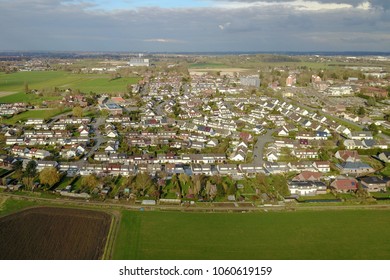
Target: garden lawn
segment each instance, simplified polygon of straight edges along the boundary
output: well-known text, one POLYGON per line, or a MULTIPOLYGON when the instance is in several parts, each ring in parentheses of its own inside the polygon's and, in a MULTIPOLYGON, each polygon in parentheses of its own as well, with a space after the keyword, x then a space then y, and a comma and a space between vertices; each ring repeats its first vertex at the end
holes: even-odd
POLYGON ((252 259, 317 259, 321 260, 336 259, 390 259, 390 243, 386 241, 390 235, 390 211, 380 210, 351 210, 345 211, 271 212, 265 213, 193 213, 171 212, 137 212, 123 211, 119 232, 115 244, 114 259, 213 259, 235 259, 239 260, 252 259))

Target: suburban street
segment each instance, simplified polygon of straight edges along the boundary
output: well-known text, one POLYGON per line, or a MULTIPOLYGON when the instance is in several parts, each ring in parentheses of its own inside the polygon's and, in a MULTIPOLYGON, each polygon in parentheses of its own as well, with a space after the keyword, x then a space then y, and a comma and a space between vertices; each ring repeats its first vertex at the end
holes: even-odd
POLYGON ((105 142, 103 135, 101 135, 99 128, 99 126, 105 123, 105 118, 101 117, 96 119, 92 126, 96 136, 97 137, 93 138, 95 140, 95 144, 91 149, 84 157, 85 158, 91 157, 99 148, 101 144, 105 142))
POLYGON ((275 129, 269 129, 266 134, 261 135, 257 137, 257 140, 255 144, 254 143, 253 156, 253 163, 262 166, 264 163, 264 150, 266 143, 272 142, 273 140, 272 134, 277 130, 275 129))

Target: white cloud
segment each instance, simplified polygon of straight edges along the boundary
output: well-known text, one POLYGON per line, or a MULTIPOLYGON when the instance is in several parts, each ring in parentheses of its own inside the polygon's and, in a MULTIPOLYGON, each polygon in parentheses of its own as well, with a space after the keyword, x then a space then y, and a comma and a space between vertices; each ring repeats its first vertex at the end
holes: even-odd
POLYGON ((222 30, 223 30, 229 27, 231 24, 232 23, 228 22, 223 24, 218 25, 218 27, 222 30))
MULTIPOLYGON (((288 5, 268 3, 264 0, 261 4, 247 1, 239 7, 227 7, 221 6, 190 8, 144 8, 93 11, 83 2, 67 2, 64 6, 60 0, 5 1, 0 0, 0 16, 1 20, 0 37, 0 50, 19 49, 42 50, 102 50, 169 51, 251 51, 338 50, 361 50, 390 51, 388 37, 390 26, 390 18, 389 11, 378 7, 380 0, 369 0, 377 3, 370 6, 367 1, 360 0, 342 1, 333 0, 345 4, 331 5, 332 0, 320 0, 322 4, 312 1, 282 1, 288 5), (358 32, 360 36, 349 36, 358 32), (340 40, 340 38, 352 38, 349 40, 340 40), (329 9, 317 9, 325 6, 329 9), (376 39, 385 38, 382 42, 376 39)), ((239 3, 225 0, 217 3, 239 3)))
POLYGON ((184 43, 184 42, 180 40, 170 39, 159 38, 155 38, 153 39, 145 39, 142 41, 147 42, 165 43, 184 43))

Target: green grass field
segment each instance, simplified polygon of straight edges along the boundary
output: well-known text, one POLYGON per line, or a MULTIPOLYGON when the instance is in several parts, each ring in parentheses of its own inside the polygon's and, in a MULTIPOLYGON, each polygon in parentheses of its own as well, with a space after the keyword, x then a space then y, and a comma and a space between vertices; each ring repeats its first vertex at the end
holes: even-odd
POLYGON ((27 207, 35 206, 38 204, 35 202, 23 200, 7 199, 6 197, 0 196, 0 216, 6 215, 14 212, 18 211, 27 207))
MULTIPOLYGON (((76 74, 63 71, 42 71, 38 72, 18 72, 10 74, 0 73, 0 92, 24 92, 26 82, 30 90, 35 89, 39 90, 57 87, 60 89, 66 89, 70 88, 74 90, 78 89, 82 92, 88 93, 92 91, 96 93, 105 93, 126 92, 128 84, 134 84, 139 81, 139 77, 122 78, 111 80, 111 74, 76 74)), ((9 95, 0 98, 0 102, 18 102, 13 100, 13 95, 9 95)))
POLYGON ((14 103, 19 102, 30 103, 35 105, 40 104, 44 101, 46 101, 59 100, 63 98, 61 95, 53 96, 40 96, 33 94, 26 94, 23 92, 19 92, 13 94, 1 97, 0 98, 0 103, 14 103))
POLYGON ((194 64, 190 64, 189 67, 191 69, 197 69, 214 68, 230 68, 230 67, 222 63, 192 63, 194 64))
POLYGON ((47 110, 32 110, 24 112, 14 116, 11 118, 2 120, 3 123, 8 124, 12 124, 12 125, 18 122, 19 121, 25 121, 30 118, 43 118, 47 120, 57 115, 70 111, 70 109, 62 110, 64 109, 49 109, 47 110))
POLYGON ((386 241, 390 235, 390 211, 349 210, 351 211, 329 211, 246 213, 192 213, 170 212, 135 212, 123 211, 119 232, 115 245, 114 254, 114 259, 255 259, 318 259, 322 260, 333 259, 390 259, 390 243, 386 241))

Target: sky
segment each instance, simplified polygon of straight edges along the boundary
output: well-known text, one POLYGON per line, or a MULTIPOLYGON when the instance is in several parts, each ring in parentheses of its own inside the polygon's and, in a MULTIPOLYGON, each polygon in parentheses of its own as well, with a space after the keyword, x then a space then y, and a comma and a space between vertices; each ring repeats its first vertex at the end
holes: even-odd
POLYGON ((326 51, 390 51, 390 0, 188 0, 122 0, 118 1, 100 0, 0 0, 0 51, 121 51, 130 52, 224 52, 237 51, 241 52, 326 51))

